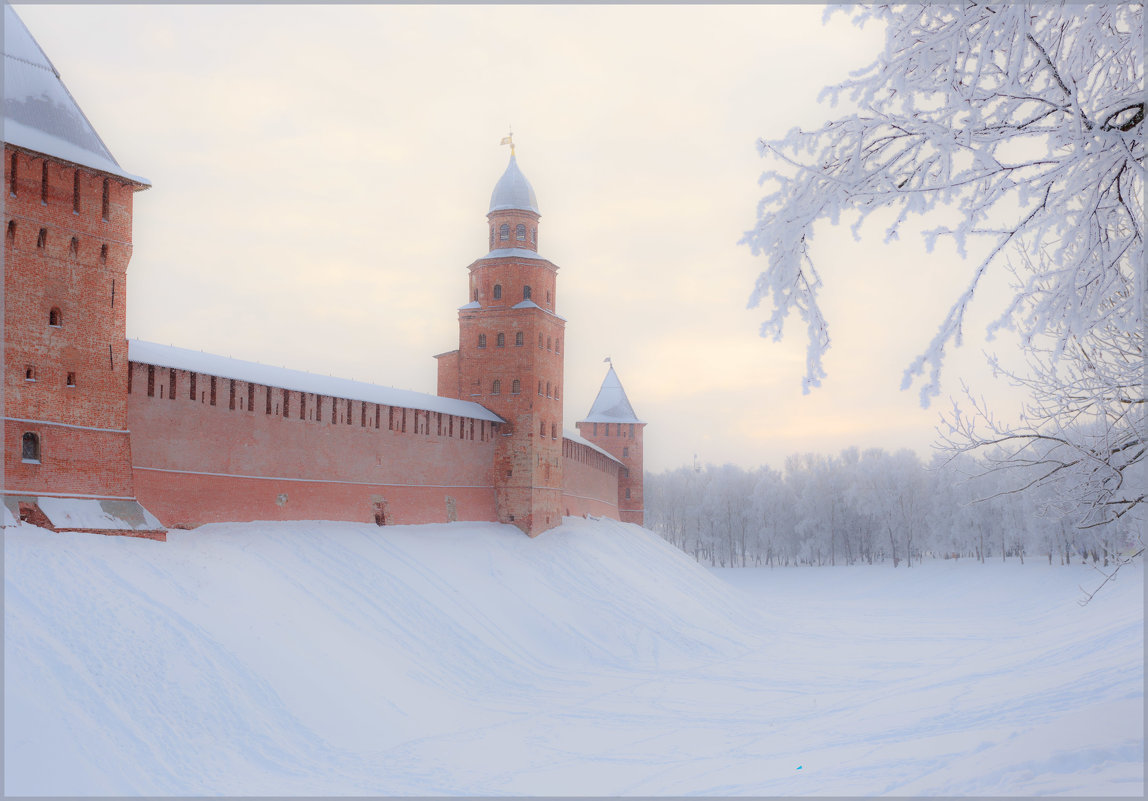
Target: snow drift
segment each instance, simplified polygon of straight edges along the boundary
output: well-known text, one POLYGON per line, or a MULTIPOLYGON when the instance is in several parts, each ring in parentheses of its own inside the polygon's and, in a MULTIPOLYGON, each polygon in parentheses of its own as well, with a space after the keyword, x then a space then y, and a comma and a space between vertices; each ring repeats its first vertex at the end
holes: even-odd
POLYGON ((417 772, 380 770, 375 783, 346 785, 337 774, 350 753, 384 753, 402 743, 490 722, 492 710, 519 715, 536 705, 560 702, 565 689, 583 689, 612 670, 664 669, 744 652, 747 634, 729 589, 647 531, 607 521, 574 520, 534 541, 512 527, 477 523, 385 528, 339 523, 267 523, 216 525, 170 534, 168 544, 93 535, 52 535, 27 526, 6 530, 6 791, 18 794, 245 792, 439 792, 453 789, 417 772))
POLYGON ((171 534, 169 543, 83 534, 52 534, 24 525, 5 529, 5 790, 7 794, 227 795, 646 794, 1059 793, 1140 795, 1143 785, 1142 573, 1132 570, 1087 609, 1077 607, 1077 568, 928 564, 910 571, 877 568, 736 571, 737 589, 646 531, 610 521, 570 520, 532 541, 511 527, 474 523, 388 528, 346 523, 226 523, 171 534))

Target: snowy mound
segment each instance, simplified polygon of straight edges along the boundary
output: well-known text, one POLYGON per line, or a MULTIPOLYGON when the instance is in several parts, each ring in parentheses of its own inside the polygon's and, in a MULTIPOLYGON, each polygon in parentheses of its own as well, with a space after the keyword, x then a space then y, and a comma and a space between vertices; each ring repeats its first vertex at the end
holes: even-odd
POLYGON ((400 743, 488 723, 492 708, 516 717, 538 704, 562 704, 563 689, 613 688, 612 675, 631 676, 634 670, 663 672, 744 652, 747 639, 734 591, 649 531, 610 521, 573 520, 533 541, 511 526, 476 523, 381 528, 347 523, 261 523, 212 525, 190 532, 171 531, 168 543, 93 535, 54 535, 26 526, 6 530, 6 791, 11 794, 244 792, 281 793, 379 790, 434 791, 424 776, 403 776, 364 788, 337 780, 344 749, 382 753, 400 743), (300 764, 306 774, 328 775, 327 784, 299 784, 300 764))
POLYGON ((169 543, 86 534, 53 534, 22 524, 5 528, 5 792, 9 795, 598 795, 907 796, 1063 795, 1093 797, 1143 794, 1143 569, 1134 564, 1082 608, 1080 586, 1095 586, 1097 574, 1090 566, 927 560, 909 570, 880 567, 706 570, 641 528, 605 521, 572 520, 532 541, 507 525, 475 524, 393 527, 339 523, 222 524, 171 534, 169 543))

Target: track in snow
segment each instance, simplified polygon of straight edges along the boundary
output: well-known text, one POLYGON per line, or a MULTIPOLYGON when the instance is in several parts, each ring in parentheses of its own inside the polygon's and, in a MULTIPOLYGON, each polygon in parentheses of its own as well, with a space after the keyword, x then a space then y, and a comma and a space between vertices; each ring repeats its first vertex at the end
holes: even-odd
POLYGON ((642 794, 1008 794, 1141 795, 1143 786, 1143 573, 1137 565, 1082 609, 1077 585, 1094 581, 1088 568, 938 562, 895 571, 890 567, 709 571, 637 526, 571 518, 561 527, 531 541, 511 527, 476 523, 391 528, 339 523, 258 523, 217 525, 171 534, 168 544, 91 535, 53 535, 26 526, 5 529, 5 789, 8 794, 642 794))

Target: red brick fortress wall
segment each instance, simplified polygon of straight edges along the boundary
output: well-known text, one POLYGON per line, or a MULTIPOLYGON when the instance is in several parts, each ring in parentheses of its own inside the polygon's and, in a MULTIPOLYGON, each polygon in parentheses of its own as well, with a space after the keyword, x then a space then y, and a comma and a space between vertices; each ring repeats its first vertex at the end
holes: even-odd
POLYGON ((127 432, 127 343, 125 338, 126 272, 131 253, 132 200, 138 186, 118 178, 6 145, 4 152, 5 233, 4 372, 4 454, 5 492, 109 498, 133 497, 129 436, 127 432), (24 434, 34 434, 39 446, 39 459, 25 459, 24 434))
POLYGON ((498 425, 485 420, 319 395, 133 362, 128 407, 137 497, 169 527, 188 527, 219 521, 326 519, 398 524, 497 519, 491 471, 498 425), (195 377, 195 398, 191 394, 191 377, 195 377))
POLYGON ((643 430, 646 423, 590 423, 581 421, 575 424, 581 436, 609 453, 622 462, 619 472, 617 486, 617 501, 621 521, 644 525, 644 483, 643 430))
POLYGON ((618 504, 618 487, 619 465, 602 454, 580 443, 563 438, 563 479, 562 494, 563 514, 578 516, 594 515, 620 519, 618 504))

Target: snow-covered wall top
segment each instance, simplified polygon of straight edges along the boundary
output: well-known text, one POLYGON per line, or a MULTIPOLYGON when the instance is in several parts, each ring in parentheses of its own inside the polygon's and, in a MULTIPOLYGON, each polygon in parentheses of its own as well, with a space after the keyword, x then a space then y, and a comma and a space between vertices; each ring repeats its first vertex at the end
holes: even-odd
POLYGON ((278 367, 144 341, 129 340, 129 359, 133 362, 183 370, 296 391, 441 413, 501 423, 503 419, 476 403, 372 384, 278 367))
POLYGON ((600 447, 587 440, 582 437, 575 431, 568 429, 564 429, 563 434, 564 438, 577 444, 585 446, 604 456, 611 461, 615 462, 620 465, 624 465, 624 463, 600 447))
POLYGON ((121 177, 134 183, 150 186, 149 180, 124 171, 112 155, 63 83, 56 69, 12 8, 4 3, 3 136, 5 143, 121 177))

